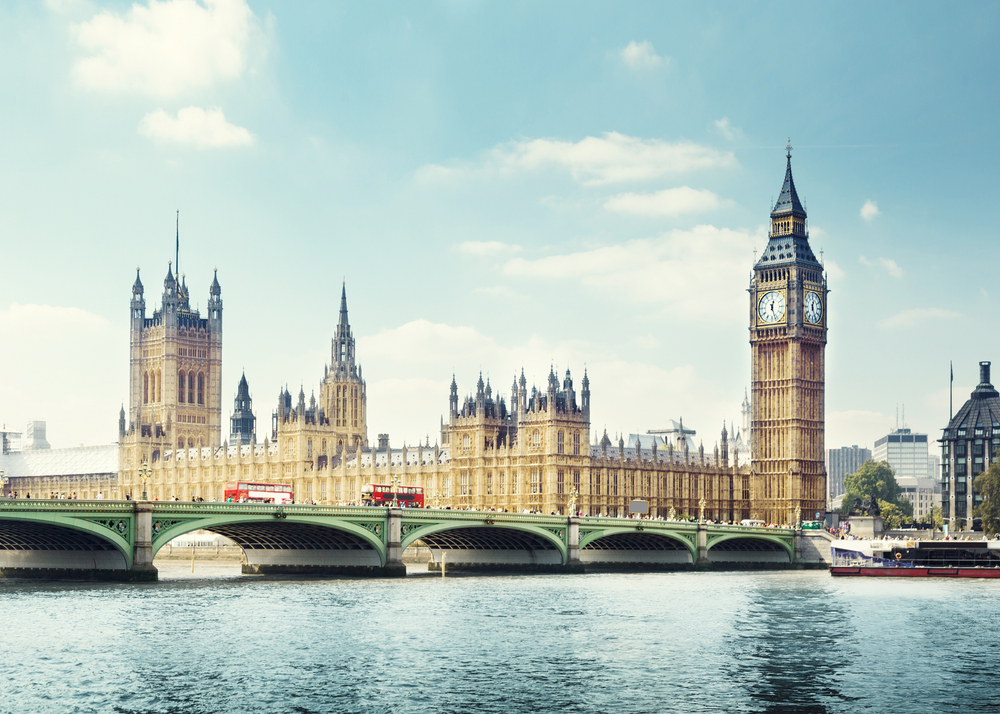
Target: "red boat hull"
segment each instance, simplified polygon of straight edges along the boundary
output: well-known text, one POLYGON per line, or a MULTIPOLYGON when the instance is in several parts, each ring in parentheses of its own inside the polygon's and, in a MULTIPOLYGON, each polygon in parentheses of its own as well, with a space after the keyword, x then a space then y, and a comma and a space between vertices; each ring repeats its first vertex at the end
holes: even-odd
POLYGON ((898 577, 937 577, 960 578, 1000 578, 1000 568, 950 567, 914 567, 910 568, 882 567, 831 566, 830 570, 831 576, 898 577))

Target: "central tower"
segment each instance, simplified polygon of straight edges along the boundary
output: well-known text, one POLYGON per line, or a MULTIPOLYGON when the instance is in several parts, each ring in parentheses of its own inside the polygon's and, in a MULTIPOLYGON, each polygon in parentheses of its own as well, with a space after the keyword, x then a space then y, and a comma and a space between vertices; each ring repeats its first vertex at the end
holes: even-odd
POLYGON ((791 147, 789 143, 784 184, 772 212, 768 244, 756 264, 750 287, 750 342, 752 350, 752 424, 753 444, 751 465, 753 516, 776 524, 794 524, 797 508, 803 520, 811 520, 817 512, 825 512, 826 475, 824 454, 825 414, 825 347, 827 340, 827 286, 823 268, 809 246, 806 214, 795 189, 791 167, 791 147))

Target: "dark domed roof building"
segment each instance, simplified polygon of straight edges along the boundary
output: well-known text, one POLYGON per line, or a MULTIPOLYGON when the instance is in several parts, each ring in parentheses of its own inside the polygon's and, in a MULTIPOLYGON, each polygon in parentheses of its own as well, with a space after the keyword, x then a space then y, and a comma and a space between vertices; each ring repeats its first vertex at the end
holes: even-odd
MULTIPOLYGON (((945 519, 967 519, 973 517, 975 507, 983 500, 973 489, 973 481, 975 477, 989 468, 990 462, 1000 459, 1000 393, 990 382, 990 361, 980 362, 980 382, 968 400, 952 419, 942 436, 942 511, 945 519)), ((959 525, 952 520, 953 528, 959 525)))

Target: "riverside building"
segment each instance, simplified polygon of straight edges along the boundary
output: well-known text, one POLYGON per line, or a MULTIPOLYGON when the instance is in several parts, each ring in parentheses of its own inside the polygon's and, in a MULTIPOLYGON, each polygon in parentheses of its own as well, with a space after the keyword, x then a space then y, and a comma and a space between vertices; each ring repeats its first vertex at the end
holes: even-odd
POLYGON ((973 485, 974 478, 989 468, 991 462, 1000 460, 1000 394, 990 381, 990 361, 979 362, 980 370, 980 382, 967 401, 951 420, 942 435, 942 464, 941 481, 943 514, 954 529, 960 525, 955 521, 965 521, 973 517, 975 507, 981 503, 982 497, 975 492, 973 485))
POLYGON ((364 483, 422 486, 428 499, 446 506, 566 513, 571 507, 586 514, 625 515, 632 499, 648 500, 652 516, 684 516, 736 521, 751 518, 785 525, 813 517, 825 507, 824 410, 827 285, 823 268, 809 246, 806 215, 793 183, 789 147, 784 184, 772 214, 768 245, 754 265, 749 304, 752 386, 739 432, 723 427, 717 445, 710 451, 689 439, 682 425, 672 433, 616 439, 591 432, 591 382, 585 370, 578 387, 569 369, 560 379, 552 369, 544 386, 529 388, 523 373, 514 377, 508 400, 481 378, 463 399, 453 376, 437 442, 391 448, 387 434, 368 440, 366 388, 348 315, 346 287, 342 288, 339 318, 317 390, 307 399, 303 386, 296 397, 281 388, 268 430, 258 428, 245 375, 238 384, 226 441, 222 436, 222 290, 216 274, 209 287, 206 315, 192 308, 185 278, 168 267, 160 307, 147 315, 144 288, 137 272, 131 299, 129 404, 120 411, 117 477, 107 493, 112 498, 137 497, 145 490, 151 499, 221 500, 227 482, 246 481, 292 484, 298 502, 357 503, 364 483))

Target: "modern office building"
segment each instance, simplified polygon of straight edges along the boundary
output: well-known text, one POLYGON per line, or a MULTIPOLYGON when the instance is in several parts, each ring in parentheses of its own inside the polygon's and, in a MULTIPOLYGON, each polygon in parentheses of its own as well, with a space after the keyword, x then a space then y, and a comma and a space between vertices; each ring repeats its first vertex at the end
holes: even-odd
POLYGON ((928 434, 915 433, 907 428, 898 428, 874 442, 873 460, 877 462, 885 461, 889 463, 902 490, 902 495, 910 500, 914 508, 914 517, 919 520, 926 518, 935 502, 935 495, 939 489, 928 451, 928 434))
POLYGON ((847 475, 855 473, 863 463, 872 459, 872 450, 852 445, 853 446, 827 450, 827 468, 829 493, 827 497, 831 500, 845 494, 844 480, 847 475))

